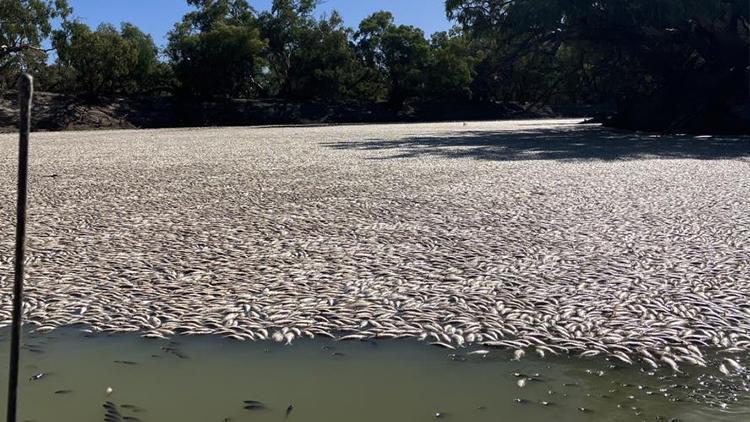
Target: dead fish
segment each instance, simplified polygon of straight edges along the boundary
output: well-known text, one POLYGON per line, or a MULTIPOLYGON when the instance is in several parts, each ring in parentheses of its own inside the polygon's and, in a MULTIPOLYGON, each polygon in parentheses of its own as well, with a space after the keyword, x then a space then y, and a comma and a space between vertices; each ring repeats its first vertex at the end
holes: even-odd
POLYGON ((455 350, 455 347, 446 343, 442 342, 433 342, 428 344, 446 349, 453 350, 455 350))
POLYGON ((729 364, 734 370, 739 371, 743 371, 745 368, 736 361, 730 358, 724 358, 724 359, 728 365, 729 364))
POLYGON ((186 359, 189 357, 183 353, 175 348, 176 347, 168 346, 162 346, 161 349, 165 352, 170 353, 176 356, 181 359, 186 359))
POLYGON ((731 374, 727 367, 723 363, 719 365, 719 371, 723 374, 727 376, 728 376, 731 374))
POLYGON ((294 408, 295 407, 291 404, 287 407, 285 415, 285 419, 289 417, 294 408))
POLYGON ((122 418, 124 422, 125 421, 138 422, 142 421, 138 418, 133 416, 125 416, 122 418))
POLYGON ((61 390, 57 390, 53 393, 56 394, 68 394, 73 392, 73 390, 65 389, 61 390))
POLYGON ((114 363, 122 364, 127 365, 136 365, 137 363, 138 362, 123 360, 115 360, 114 363))
POLYGON ((29 381, 33 381, 42 379, 43 378, 48 375, 48 374, 44 372, 40 372, 30 377, 29 381))
POLYGON ((243 401, 244 405, 244 408, 248 410, 258 410, 263 409, 266 407, 262 402, 253 400, 245 400, 243 401))
POLYGON ((107 401, 102 405, 105 410, 105 414, 104 419, 105 422, 118 422, 122 421, 122 417, 117 408, 117 405, 110 401, 107 401))
POLYGON ((660 360, 666 363, 672 368, 674 372, 681 373, 677 364, 674 360, 666 356, 662 356, 660 360))

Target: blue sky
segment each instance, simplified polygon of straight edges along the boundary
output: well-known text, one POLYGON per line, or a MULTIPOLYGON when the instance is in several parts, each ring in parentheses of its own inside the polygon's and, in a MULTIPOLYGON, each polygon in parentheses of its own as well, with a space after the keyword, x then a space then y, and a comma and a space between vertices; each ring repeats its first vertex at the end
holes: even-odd
MULTIPOLYGON (((122 22, 131 22, 153 37, 158 46, 164 46, 166 34, 172 27, 189 9, 185 0, 68 0, 74 10, 74 15, 90 26, 94 27, 103 22, 114 23, 117 27, 122 22)), ((428 35, 434 32, 449 29, 451 25, 445 16, 444 7, 444 0, 325 0, 319 9, 320 13, 338 9, 348 26, 356 27, 363 18, 378 10, 387 10, 393 13, 398 24, 414 25, 423 29, 428 35)), ((259 10, 269 9, 272 0, 250 0, 250 5, 259 10)))

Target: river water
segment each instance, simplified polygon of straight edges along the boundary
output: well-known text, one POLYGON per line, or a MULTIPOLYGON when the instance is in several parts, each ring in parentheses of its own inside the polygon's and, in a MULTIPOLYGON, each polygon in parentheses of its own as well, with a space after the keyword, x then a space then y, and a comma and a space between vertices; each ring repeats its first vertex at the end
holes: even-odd
MULTIPOLYGON (((296 341, 292 346, 263 342, 242 342, 216 337, 180 337, 172 341, 143 339, 136 335, 88 335, 80 328, 70 327, 41 335, 25 333, 21 365, 19 420, 39 422, 128 421, 334 421, 551 421, 741 421, 750 420, 750 407, 746 373, 727 377, 712 369, 676 375, 666 370, 651 373, 599 359, 557 357, 550 359, 527 358, 516 362, 508 352, 493 351, 485 357, 468 354, 471 349, 454 352, 407 340, 370 342, 296 341)), ((4 330, 0 347, 3 381, 6 377, 9 344, 4 330)), ((5 407, 5 394, 1 394, 0 404, 5 407)))

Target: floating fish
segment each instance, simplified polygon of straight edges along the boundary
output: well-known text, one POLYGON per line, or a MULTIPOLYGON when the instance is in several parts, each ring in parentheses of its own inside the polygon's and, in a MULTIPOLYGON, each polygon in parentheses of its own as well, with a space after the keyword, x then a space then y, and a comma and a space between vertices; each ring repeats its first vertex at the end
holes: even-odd
POLYGON ((289 417, 294 408, 294 407, 291 403, 287 408, 285 414, 285 419, 289 417))
POLYGON ((40 372, 30 377, 29 381, 34 381, 39 380, 47 376, 48 374, 44 372, 40 372))

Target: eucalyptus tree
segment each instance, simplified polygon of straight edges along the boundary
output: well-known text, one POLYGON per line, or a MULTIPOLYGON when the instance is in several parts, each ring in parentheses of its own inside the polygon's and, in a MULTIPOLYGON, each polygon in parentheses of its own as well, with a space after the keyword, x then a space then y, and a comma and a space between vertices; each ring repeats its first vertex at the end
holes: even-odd
POLYGON ((264 91, 263 72, 268 63, 263 55, 266 43, 261 37, 255 12, 245 0, 187 0, 196 10, 185 15, 169 34, 166 52, 178 83, 178 92, 186 95, 204 97, 250 97, 264 91))
POLYGON ((489 52, 485 63, 486 77, 502 82, 493 87, 501 98, 517 97, 529 100, 548 98, 565 89, 593 96, 613 98, 618 104, 619 113, 612 123, 624 126, 663 131, 701 130, 740 131, 747 127, 738 112, 748 100, 748 2, 741 0, 601 0, 594 2, 586 0, 446 0, 447 13, 475 37, 484 40, 489 52))
POLYGON ((47 58, 47 53, 43 46, 43 42, 51 33, 53 28, 52 21, 56 18, 66 18, 71 11, 66 0, 1 0, 0 5, 0 89, 10 86, 15 82, 15 76, 21 71, 29 71, 44 65, 47 58))
POLYGON ((373 14, 366 18, 360 23, 358 31, 354 35, 357 46, 364 63, 371 69, 374 84, 383 83, 388 99, 394 106, 402 106, 408 101, 416 98, 420 98, 427 92, 426 77, 431 54, 430 45, 421 29, 412 26, 395 24, 393 16, 390 12, 381 11, 373 14))
POLYGON ((459 101, 467 101, 476 99, 472 87, 477 74, 476 67, 482 53, 473 46, 470 38, 461 32, 451 31, 449 32, 439 32, 432 35, 430 42, 431 53, 426 76, 426 97, 433 100, 454 102, 459 101))

